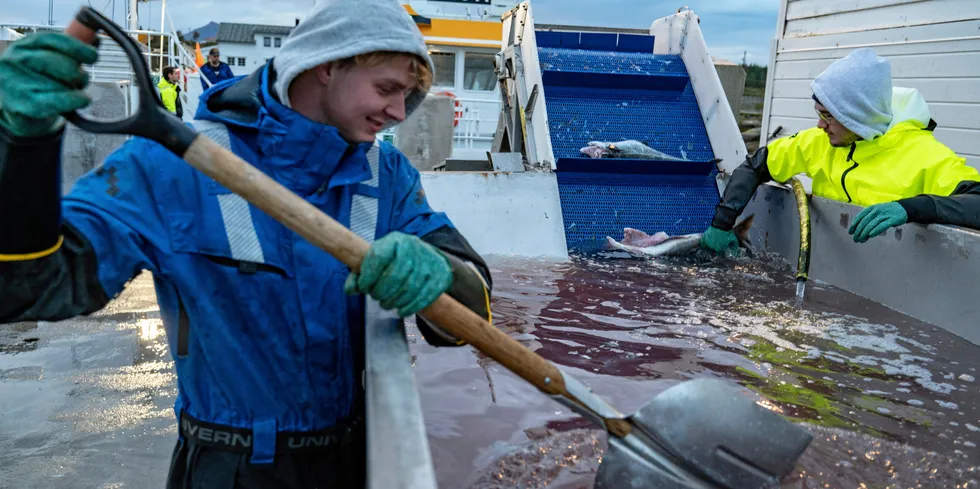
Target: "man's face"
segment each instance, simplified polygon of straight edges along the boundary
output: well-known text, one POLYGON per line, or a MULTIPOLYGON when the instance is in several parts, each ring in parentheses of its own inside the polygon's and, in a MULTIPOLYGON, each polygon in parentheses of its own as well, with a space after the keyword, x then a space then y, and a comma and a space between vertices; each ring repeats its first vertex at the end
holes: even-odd
POLYGON ((209 54, 208 57, 208 62, 213 66, 218 66, 220 63, 220 54, 209 54))
POLYGON ((330 124, 336 126, 343 137, 351 142, 372 142, 387 122, 402 122, 406 118, 405 97, 415 86, 417 81, 411 58, 399 56, 384 64, 376 66, 363 66, 355 64, 342 68, 332 64, 324 66, 320 78, 325 85, 321 94, 317 99, 320 105, 319 109, 330 124))
POLYGON ((175 83, 179 80, 180 76, 180 72, 175 70, 169 74, 168 79, 171 83, 175 83))
POLYGON ((835 147, 848 147, 859 140, 859 136, 846 128, 837 120, 831 114, 822 104, 816 103, 815 108, 818 115, 817 127, 823 130, 828 136, 830 140, 830 144, 835 147))

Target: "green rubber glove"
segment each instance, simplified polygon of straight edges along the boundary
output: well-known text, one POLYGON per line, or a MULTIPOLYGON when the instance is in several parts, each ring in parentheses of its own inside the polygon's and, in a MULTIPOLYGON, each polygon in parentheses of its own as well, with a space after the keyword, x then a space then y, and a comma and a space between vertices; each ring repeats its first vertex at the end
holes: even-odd
POLYGON ((739 244, 734 231, 725 231, 711 226, 703 234, 700 243, 701 247, 719 254, 723 254, 732 257, 738 257, 740 254, 739 244))
POLYGON ((431 304, 444 292, 448 290, 453 280, 452 269, 448 260, 442 253, 417 237, 398 232, 393 232, 374 242, 360 267, 360 273, 350 273, 344 285, 344 291, 348 294, 366 293, 379 302, 382 307, 388 310, 396 310, 400 317, 405 317, 415 314, 431 304))
POLYGON ((0 123, 16 136, 29 137, 48 134, 56 130, 61 121, 60 114, 86 107, 90 102, 89 97, 82 91, 88 82, 88 75, 80 69, 82 64, 94 64, 97 59, 97 49, 65 34, 59 33, 41 33, 28 36, 11 44, 0 58, 0 123))
POLYGON ((892 227, 900 226, 907 223, 908 215, 902 205, 896 202, 889 202, 869 206, 860 212, 850 226, 848 231, 853 237, 854 242, 863 243, 874 237, 883 233, 892 227))

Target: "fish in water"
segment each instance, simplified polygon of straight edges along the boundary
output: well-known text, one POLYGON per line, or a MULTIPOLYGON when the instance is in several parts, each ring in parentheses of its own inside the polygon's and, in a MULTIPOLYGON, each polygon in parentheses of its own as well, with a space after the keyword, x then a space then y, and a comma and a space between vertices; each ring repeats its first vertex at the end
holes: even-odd
MULTIPOLYGON (((580 149, 581 153, 592 158, 613 158, 636 159, 644 159, 666 161, 692 161, 687 159, 674 157, 652 148, 646 144, 635 140, 626 140, 614 143, 597 141, 590 141, 586 147, 580 149)), ((710 162, 717 164, 722 159, 715 159, 710 162)))
MULTIPOLYGON (((648 235, 642 231, 630 228, 624 228, 624 240, 620 242, 607 236, 607 249, 623 251, 639 257, 652 258, 663 256, 680 255, 689 253, 697 249, 700 245, 702 233, 690 234, 672 237, 663 232, 659 232, 653 235, 648 235)), ((748 233, 754 220, 754 215, 751 215, 736 225, 733 230, 741 248, 747 248, 750 244, 748 233)))

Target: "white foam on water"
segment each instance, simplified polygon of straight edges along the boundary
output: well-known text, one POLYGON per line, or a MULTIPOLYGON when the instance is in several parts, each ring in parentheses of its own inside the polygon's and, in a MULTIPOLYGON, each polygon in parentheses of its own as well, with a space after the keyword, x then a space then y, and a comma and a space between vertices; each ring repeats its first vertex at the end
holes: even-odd
POLYGON ((936 403, 940 405, 942 407, 948 409, 958 409, 958 405, 956 403, 944 401, 937 400, 936 403))
POLYGON ((913 364, 914 361, 921 361, 928 364, 931 360, 927 358, 903 354, 900 359, 882 359, 884 372, 889 375, 901 375, 914 378, 916 383, 932 391, 944 394, 948 394, 956 390, 955 386, 947 383, 934 382, 932 379, 932 373, 927 369, 919 365, 913 364))
POLYGON ((911 399, 907 401, 908 404, 914 406, 924 406, 924 402, 916 399, 911 399))
MULTIPOLYGON (((886 333, 882 335, 875 334, 863 335, 853 334, 848 331, 844 331, 841 327, 834 327, 827 332, 829 337, 844 348, 851 350, 858 348, 873 351, 880 353, 909 353, 908 349, 898 344, 899 339, 906 340, 895 333, 886 333)), ((856 329, 862 332, 865 328, 859 327, 869 325, 857 325, 856 329)))
POLYGON ((859 356, 851 358, 851 362, 858 364, 875 367, 879 366, 879 359, 876 357, 861 355, 863 356, 859 356))
POLYGON ((958 377, 958 379, 967 382, 972 382, 976 379, 972 376, 967 374, 963 374, 958 377))

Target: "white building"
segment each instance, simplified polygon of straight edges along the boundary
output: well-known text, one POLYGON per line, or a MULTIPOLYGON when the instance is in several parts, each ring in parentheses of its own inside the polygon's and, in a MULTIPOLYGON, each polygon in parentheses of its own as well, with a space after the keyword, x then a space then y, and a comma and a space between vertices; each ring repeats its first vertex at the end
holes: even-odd
MULTIPOLYGON (((493 56, 501 50, 502 29, 501 16, 517 4, 517 0, 402 0, 402 4, 412 16, 429 46, 436 73, 431 93, 451 94, 456 103, 453 158, 484 158, 491 146, 500 111, 500 97, 493 65, 493 56)), ((267 60, 275 56, 294 26, 280 26, 228 23, 219 24, 217 39, 223 61, 228 63, 235 75, 247 75, 264 66, 267 60)), ((380 134, 384 140, 394 138, 394 131, 390 130, 380 134)))
POLYGON ((235 75, 248 75, 264 66, 266 62, 277 54, 286 38, 295 26, 283 26, 252 24, 230 23, 221 22, 219 26, 217 37, 218 45, 222 58, 231 68, 235 75))

